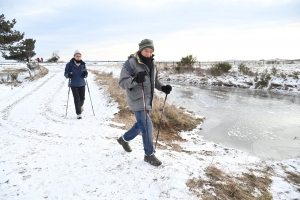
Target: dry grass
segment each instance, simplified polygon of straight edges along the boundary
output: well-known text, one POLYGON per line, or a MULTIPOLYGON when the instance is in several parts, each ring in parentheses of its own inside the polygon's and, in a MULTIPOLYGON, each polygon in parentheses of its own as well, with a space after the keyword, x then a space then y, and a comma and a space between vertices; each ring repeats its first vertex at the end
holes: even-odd
POLYGON ((287 173, 287 178, 288 180, 296 185, 300 186, 300 175, 297 173, 291 172, 289 171, 285 171, 286 175, 287 173))
POLYGON ((32 77, 31 76, 31 80, 35 80, 43 77, 47 74, 48 74, 49 70, 46 68, 42 66, 41 65, 39 73, 32 77))
MULTIPOLYGON (((300 193, 300 173, 296 171, 294 172, 289 171, 287 170, 287 166, 281 165, 281 166, 285 173, 285 176, 283 178, 288 182, 292 184, 296 187, 297 187, 297 189, 300 193)), ((295 168, 292 166, 291 166, 291 167, 295 168)))
POLYGON ((273 198, 267 189, 272 182, 266 173, 261 177, 256 176, 252 173, 244 173, 239 177, 234 177, 230 176, 214 166, 208 166, 205 171, 207 177, 209 177, 209 180, 197 179, 193 179, 189 180, 186 184, 194 194, 201 198, 206 200, 219 199, 247 200, 262 199, 268 200, 273 198), (203 186, 209 186, 212 188, 206 191, 203 186), (259 194, 254 195, 255 191, 259 191, 259 194))
MULTIPOLYGON (((179 141, 183 140, 178 134, 179 131, 193 130, 195 127, 203 121, 203 119, 195 118, 189 114, 184 113, 183 109, 179 109, 173 105, 166 103, 165 108, 164 116, 162 122, 160 130, 159 140, 164 142, 171 143, 174 139, 179 141)), ((119 79, 113 78, 112 74, 102 73, 97 72, 99 71, 92 71, 96 76, 96 81, 98 85, 104 85, 108 86, 107 89, 110 95, 119 105, 120 112, 116 115, 114 121, 125 124, 124 130, 128 130, 136 121, 132 111, 128 108, 126 99, 126 95, 125 91, 119 85, 119 79)), ((153 108, 150 115, 154 128, 154 133, 158 132, 157 131, 161 115, 164 99, 159 98, 155 97, 154 101, 153 108)), ((179 149, 176 145, 173 145, 174 148, 179 149)), ((156 138, 156 134, 153 134, 155 138, 156 138)))

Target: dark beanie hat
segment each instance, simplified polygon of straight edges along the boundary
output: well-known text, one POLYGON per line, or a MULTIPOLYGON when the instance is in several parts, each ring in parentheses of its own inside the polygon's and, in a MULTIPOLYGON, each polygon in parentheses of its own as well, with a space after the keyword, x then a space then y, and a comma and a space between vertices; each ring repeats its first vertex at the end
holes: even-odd
POLYGON ((148 39, 145 39, 143 40, 139 43, 139 51, 141 51, 146 48, 149 48, 153 49, 154 52, 154 45, 152 40, 148 39))

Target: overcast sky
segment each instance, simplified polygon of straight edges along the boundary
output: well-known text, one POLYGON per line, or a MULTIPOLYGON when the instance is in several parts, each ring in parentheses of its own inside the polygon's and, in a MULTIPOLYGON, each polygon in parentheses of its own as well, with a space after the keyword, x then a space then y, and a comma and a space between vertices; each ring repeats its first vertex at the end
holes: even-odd
MULTIPOLYGON (((82 52, 83 60, 124 60, 132 53, 138 50, 138 43, 143 39, 148 38, 154 41, 156 60, 180 60, 182 56, 193 54, 201 61, 213 61, 235 59, 272 59, 276 58, 291 59, 300 59, 300 0, 150 0, 146 1, 142 0, 106 0, 46 0, 0 0, 0 13, 4 14, 7 20, 16 19, 17 23, 15 29, 25 33, 25 38, 31 38, 36 39, 36 57, 49 58, 53 51, 58 51, 62 61, 69 61, 76 49, 82 52)), ((4 61, 1 56, 0 61, 4 61)))

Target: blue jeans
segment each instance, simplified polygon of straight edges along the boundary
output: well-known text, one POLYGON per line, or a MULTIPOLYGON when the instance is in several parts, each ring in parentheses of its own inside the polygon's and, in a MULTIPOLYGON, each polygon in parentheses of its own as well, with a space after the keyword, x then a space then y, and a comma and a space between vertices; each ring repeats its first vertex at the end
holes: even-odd
POLYGON ((141 132, 142 132, 142 136, 144 149, 145 155, 147 155, 148 156, 153 154, 154 153, 153 140, 152 138, 153 134, 153 127, 152 122, 149 116, 149 110, 147 110, 147 116, 148 132, 148 136, 147 138, 146 125, 146 121, 144 113, 144 110, 140 110, 142 111, 134 111, 134 114, 137 122, 133 125, 131 129, 126 132, 123 136, 123 139, 127 142, 133 139, 141 132))

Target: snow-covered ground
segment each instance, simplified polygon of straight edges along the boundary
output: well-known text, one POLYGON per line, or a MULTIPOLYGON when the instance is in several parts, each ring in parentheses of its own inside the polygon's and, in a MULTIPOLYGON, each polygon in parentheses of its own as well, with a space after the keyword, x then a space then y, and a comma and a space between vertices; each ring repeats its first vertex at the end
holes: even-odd
MULTIPOLYGON (((288 91, 293 92, 300 93, 300 64, 270 64, 262 65, 264 64, 259 64, 255 63, 247 63, 247 67, 253 72, 258 74, 253 76, 245 75, 243 73, 239 72, 238 65, 232 65, 232 67, 228 74, 219 76, 213 76, 205 73, 200 75, 193 73, 177 74, 170 71, 163 71, 160 74, 160 79, 167 81, 182 83, 194 84, 213 85, 231 87, 245 88, 254 89, 259 89, 279 91, 288 91), (263 87, 258 85, 257 83, 263 75, 261 74, 269 74, 271 78, 267 86, 263 87), (275 68, 277 70, 276 75, 272 75, 272 68, 275 68), (295 75, 295 73, 299 75, 295 75)), ((210 68, 213 65, 206 65, 201 65, 201 69, 205 70, 210 68)), ((199 68, 199 65, 194 67, 199 68)), ((170 66, 169 69, 173 69, 170 66)))
MULTIPOLYGON (((193 131, 180 133, 188 142, 177 142, 186 152, 178 152, 168 149, 164 150, 158 149, 156 155, 163 161, 163 165, 159 167, 154 167, 143 161, 143 149, 141 135, 130 143, 133 150, 130 154, 125 152, 115 139, 125 132, 120 129, 111 127, 110 124, 118 125, 111 121, 117 111, 117 104, 110 100, 104 86, 99 88, 93 80, 93 74, 89 74, 88 80, 95 116, 93 114, 87 90, 86 95, 85 108, 82 119, 77 121, 71 91, 68 107, 68 115, 66 116, 67 97, 68 93, 67 80, 63 75, 65 64, 53 64, 46 66, 50 72, 42 78, 32 82, 24 81, 21 86, 13 88, 0 84, 0 194, 0 199, 198 199, 195 195, 190 192, 186 184, 189 179, 196 178, 209 179, 205 174, 205 168, 213 165, 233 176, 237 176, 252 169, 262 169, 266 166, 271 166, 274 170, 272 177, 273 182, 269 190, 275 199, 300 199, 299 185, 295 186, 287 181, 285 170, 300 174, 300 158, 296 158, 282 161, 264 160, 235 149, 226 148, 212 142, 204 140, 193 131)), ((118 76, 120 67, 115 67, 110 63, 90 64, 87 68, 109 72, 113 71, 114 75, 118 76)))

